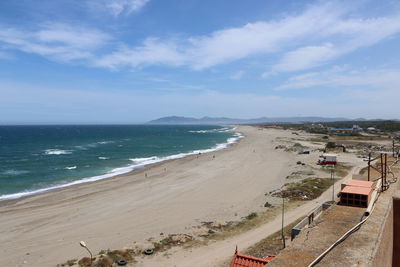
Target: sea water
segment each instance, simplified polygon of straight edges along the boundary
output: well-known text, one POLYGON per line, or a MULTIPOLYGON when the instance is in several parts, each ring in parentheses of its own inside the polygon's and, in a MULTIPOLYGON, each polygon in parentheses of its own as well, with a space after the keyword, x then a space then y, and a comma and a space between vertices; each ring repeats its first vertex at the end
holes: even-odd
POLYGON ((182 157, 190 155, 223 149, 241 137, 239 133, 232 132, 232 127, 220 126, 193 126, 189 125, 179 126, 144 125, 99 125, 73 126, 0 126, 0 200, 11 199, 69 186, 76 184, 104 179, 131 171, 137 168, 142 168, 149 164, 182 157))

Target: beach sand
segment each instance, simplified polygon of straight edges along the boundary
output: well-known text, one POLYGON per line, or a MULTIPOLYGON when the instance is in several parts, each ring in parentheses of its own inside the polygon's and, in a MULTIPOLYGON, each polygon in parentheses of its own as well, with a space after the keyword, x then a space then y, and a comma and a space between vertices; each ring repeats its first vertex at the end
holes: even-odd
POLYGON ((67 260, 87 256, 87 252, 79 246, 79 241, 83 239, 95 254, 102 249, 115 249, 133 246, 134 241, 141 242, 151 237, 159 237, 160 233, 189 233, 194 225, 199 225, 203 221, 221 221, 238 220, 251 212, 264 210, 265 193, 278 188, 287 182, 286 177, 294 171, 299 155, 279 149, 274 149, 280 138, 294 138, 290 131, 271 129, 260 129, 256 127, 240 126, 237 130, 245 136, 240 142, 220 151, 163 162, 120 176, 91 183, 82 184, 64 189, 0 203, 0 266, 54 266, 67 260))

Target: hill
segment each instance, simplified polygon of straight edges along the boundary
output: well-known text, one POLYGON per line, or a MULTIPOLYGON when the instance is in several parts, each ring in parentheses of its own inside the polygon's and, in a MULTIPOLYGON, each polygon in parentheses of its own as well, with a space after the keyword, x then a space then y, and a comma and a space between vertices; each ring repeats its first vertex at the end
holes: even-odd
POLYGON ((171 125, 192 124, 241 124, 251 124, 274 123, 291 123, 314 122, 325 122, 346 121, 350 121, 350 119, 342 118, 336 118, 314 117, 264 117, 252 119, 241 119, 222 117, 208 117, 198 118, 175 116, 169 116, 156 119, 147 123, 150 124, 161 124, 163 125, 167 124, 171 125))

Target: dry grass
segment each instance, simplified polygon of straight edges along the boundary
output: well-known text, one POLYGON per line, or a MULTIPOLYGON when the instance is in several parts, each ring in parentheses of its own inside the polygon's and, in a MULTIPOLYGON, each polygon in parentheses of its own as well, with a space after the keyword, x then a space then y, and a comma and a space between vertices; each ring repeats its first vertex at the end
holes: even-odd
POLYGON ((92 261, 89 257, 85 257, 81 259, 78 262, 79 266, 82 267, 88 267, 92 266, 92 261))
MULTIPOLYGON (((277 197, 284 197, 290 200, 299 200, 301 201, 314 199, 318 197, 326 190, 332 185, 332 180, 325 178, 307 178, 298 182, 285 184, 284 188, 282 190, 274 192, 270 195, 277 197)), ((338 179, 334 179, 335 181, 338 179)))
POLYGON ((57 267, 59 266, 63 267, 68 266, 72 266, 76 265, 76 264, 78 260, 76 259, 73 259, 69 260, 66 262, 62 264, 57 265, 57 267))
POLYGON ((162 239, 159 241, 153 242, 155 252, 164 251, 165 251, 175 246, 179 246, 192 241, 195 239, 190 235, 186 234, 171 234, 166 237, 162 239))
MULTIPOLYGON (((283 244, 281 231, 278 231, 273 234, 269 236, 258 242, 244 251, 245 254, 250 255, 256 257, 263 258, 270 254, 277 255, 283 248, 283 244)), ((301 221, 302 218, 288 225, 284 228, 284 232, 285 240, 289 241, 288 240, 289 237, 290 239, 292 229, 297 223, 301 221)))
MULTIPOLYGON (((281 210, 281 206, 273 206, 272 208, 268 208, 266 211, 257 213, 251 213, 247 216, 243 217, 241 221, 235 222, 229 224, 220 231, 215 233, 207 238, 209 240, 223 240, 231 237, 258 227, 273 220, 276 216, 280 214, 281 210)), ((300 201, 293 200, 288 203, 285 203, 285 210, 288 211, 298 207, 304 202, 300 201)))
MULTIPOLYGON (((264 258, 268 255, 272 254, 273 255, 277 255, 283 248, 283 244, 281 235, 281 231, 278 231, 270 235, 243 251, 240 251, 240 246, 238 250, 242 253, 256 257, 264 258)), ((303 218, 301 218, 288 225, 284 229, 284 233, 285 239, 287 244, 291 235, 291 229, 303 218)), ((230 262, 230 258, 220 265, 220 267, 224 266, 228 266, 230 262)), ((289 204, 292 208, 294 205, 289 204)))
MULTIPOLYGON (((338 163, 334 168, 334 175, 335 177, 339 177, 343 178, 344 177, 348 174, 352 167, 352 166, 347 165, 343 163, 338 163)), ((332 169, 331 167, 327 167, 323 166, 320 170, 326 172, 326 173, 330 173, 332 169)))
POLYGON ((119 260, 125 260, 130 261, 132 260, 135 253, 133 250, 108 250, 105 255, 107 256, 115 262, 119 260))
POLYGON ((305 176, 312 176, 316 174, 313 170, 309 169, 311 170, 305 170, 295 171, 291 173, 291 174, 286 177, 288 179, 299 179, 304 177, 305 176))

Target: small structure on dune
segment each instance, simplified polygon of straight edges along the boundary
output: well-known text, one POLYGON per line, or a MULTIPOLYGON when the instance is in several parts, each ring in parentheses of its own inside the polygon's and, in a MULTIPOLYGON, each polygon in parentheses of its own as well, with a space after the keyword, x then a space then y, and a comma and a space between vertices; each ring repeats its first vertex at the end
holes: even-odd
POLYGON ((318 160, 318 164, 321 165, 336 165, 337 163, 337 155, 335 154, 322 154, 324 155, 320 156, 322 159, 323 160, 318 160))
POLYGON ((358 132, 363 131, 363 128, 362 128, 357 125, 354 125, 350 128, 336 128, 332 127, 328 129, 333 132, 347 133, 358 132))
POLYGON ((235 253, 233 257, 231 262, 230 267, 262 267, 264 266, 275 258, 275 255, 269 255, 268 254, 266 258, 259 258, 246 255, 238 253, 237 249, 236 247, 235 253))

